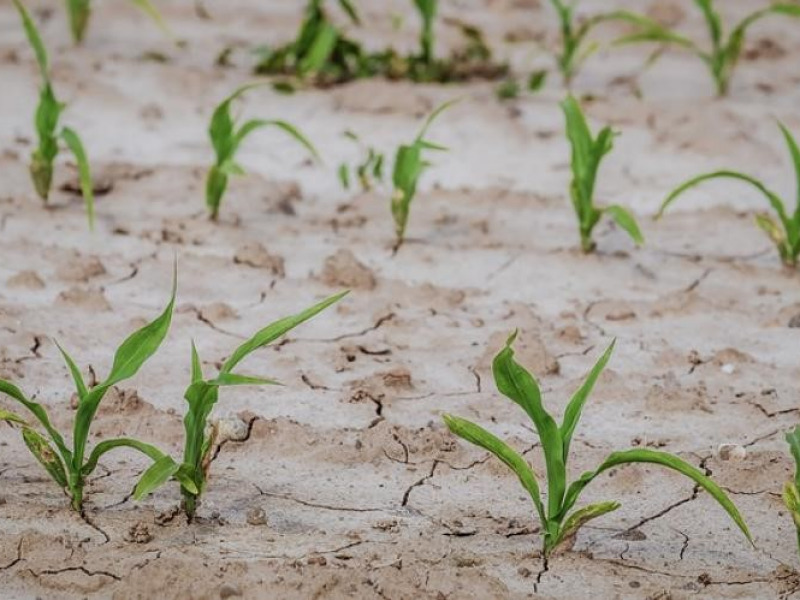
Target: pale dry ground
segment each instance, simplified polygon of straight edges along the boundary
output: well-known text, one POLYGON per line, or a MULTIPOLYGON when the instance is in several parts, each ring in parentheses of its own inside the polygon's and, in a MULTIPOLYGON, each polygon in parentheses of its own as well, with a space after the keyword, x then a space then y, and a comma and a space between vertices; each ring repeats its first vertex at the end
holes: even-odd
MULTIPOLYGON (((262 88, 241 103, 246 115, 286 118, 301 125, 324 153, 325 166, 314 166, 277 132, 255 136, 240 155, 251 174, 232 183, 218 226, 206 221, 202 203, 203 170, 210 158, 204 126, 215 103, 249 76, 249 45, 286 40, 296 26, 300 2, 237 0, 226 14, 208 2, 214 20, 199 20, 190 1, 163 2, 165 15, 189 47, 177 51, 127 3, 98 2, 86 46, 72 48, 60 9, 42 27, 53 55, 56 88, 69 105, 63 119, 83 133, 97 176, 114 185, 98 202, 97 232, 88 235, 80 199, 60 190, 46 211, 34 196, 26 173, 36 72, 9 1, 0 2, 0 162, 0 373, 49 406, 59 426, 71 423, 69 376, 51 339, 60 340, 83 365, 105 375, 116 344, 166 303, 173 256, 180 262, 179 302, 169 339, 140 375, 109 395, 93 430, 95 440, 125 433, 179 452, 190 339, 196 340, 208 370, 258 327, 345 287, 355 287, 349 299, 248 361, 248 371, 279 378, 285 388, 225 390, 216 414, 249 423, 247 440, 226 443, 218 456, 199 524, 167 518, 179 495, 172 484, 139 505, 128 498, 145 461, 125 451, 107 455, 89 489, 86 521, 74 515, 10 428, 0 427, 0 584, 3 598, 215 598, 238 590, 245 598, 800 598, 794 531, 778 493, 792 471, 782 434, 797 421, 798 336, 787 324, 800 310, 797 274, 784 271, 750 215, 764 203, 739 186, 711 185, 687 198, 660 224, 649 219, 670 186, 702 169, 742 166, 791 198, 792 174, 773 117, 800 131, 797 27, 773 19, 755 28, 751 49, 773 38, 781 51, 743 62, 728 100, 715 101, 707 75, 692 57, 672 53, 634 81, 643 51, 623 50, 590 60, 575 87, 596 97, 587 109, 596 124, 610 122, 623 133, 600 175, 600 198, 631 205, 641 217, 649 244, 639 251, 607 223, 598 227, 599 254, 580 255, 567 196, 568 152, 557 102, 564 95, 555 76, 538 96, 500 105, 485 82, 451 88, 371 81, 286 97, 262 88), (624 507, 583 530, 572 550, 554 558, 544 572, 533 510, 513 477, 495 460, 455 439, 440 424, 443 410, 473 419, 510 438, 544 472, 526 416, 494 390, 488 364, 508 333, 520 328, 519 355, 540 378, 546 401, 556 414, 613 336, 619 346, 587 409, 573 448, 573 474, 595 465, 611 450, 648 443, 708 468, 739 504, 757 539, 753 550, 716 505, 681 478, 652 467, 623 468, 590 487, 585 500, 620 499, 624 507), (384 151, 412 135, 421 116, 438 102, 456 95, 466 98, 434 128, 433 137, 454 150, 437 158, 414 208, 408 244, 393 258, 386 191, 353 196, 339 190, 334 167, 357 156, 340 134, 350 128, 384 151), (254 242, 284 260, 284 274, 261 255, 252 267, 233 258, 254 242), (720 443, 742 443, 749 453, 743 462, 721 462, 715 455, 720 443), (237 45, 231 69, 213 68, 213 59, 226 44, 237 45), (263 508, 268 524, 248 525, 248 512, 263 508), (141 58, 147 50, 166 53, 166 64, 141 58), (344 248, 338 268, 325 270, 326 259, 344 248)), ((530 2, 470 0, 445 6, 444 14, 484 24, 499 52, 523 69, 550 63, 540 44, 503 44, 506 32, 553 46, 556 29, 549 11, 530 2)), ((363 36, 370 44, 413 44, 413 16, 403 33, 392 33, 386 9, 371 6, 363 36)), ((703 27, 688 2, 681 28, 701 36, 703 27)), ((75 178, 67 160, 59 163, 56 186, 75 178)), ((753 2, 726 2, 731 14, 741 15, 753 2)), ((448 44, 457 37, 443 25, 448 44)))

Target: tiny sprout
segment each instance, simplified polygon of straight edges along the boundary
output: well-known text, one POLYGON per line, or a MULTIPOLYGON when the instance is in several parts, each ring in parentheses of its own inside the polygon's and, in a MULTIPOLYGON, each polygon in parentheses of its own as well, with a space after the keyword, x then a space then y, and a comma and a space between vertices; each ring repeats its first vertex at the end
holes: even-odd
POLYGON ((351 131, 345 131, 344 136, 356 143, 365 155, 358 164, 351 168, 348 164, 344 163, 341 164, 338 171, 339 178, 343 188, 347 190, 351 188, 351 170, 356 177, 363 192, 371 191, 376 182, 383 182, 384 170, 384 155, 371 146, 365 146, 362 141, 356 134, 351 131))
POLYGON ((571 442, 585 404, 613 351, 613 342, 601 357, 567 405, 562 423, 558 425, 552 415, 544 408, 539 387, 534 377, 515 361, 513 347, 516 333, 507 340, 505 348, 493 360, 493 373, 498 390, 522 408, 533 423, 539 438, 546 465, 547 483, 547 508, 541 498, 537 476, 524 458, 507 444, 480 426, 459 417, 444 415, 444 422, 452 433, 492 453, 514 472, 529 495, 540 521, 543 534, 543 552, 546 557, 575 536, 580 528, 589 521, 618 509, 621 505, 616 501, 599 502, 573 510, 583 490, 601 474, 613 468, 630 463, 646 463, 658 465, 674 470, 686 476, 718 502, 752 544, 749 531, 738 510, 722 489, 701 471, 678 457, 665 452, 642 448, 613 452, 594 470, 586 472, 569 485, 567 465, 571 442))
POLYGON ((566 118, 567 135, 572 147, 572 156, 571 160, 572 180, 570 188, 572 202, 578 221, 582 250, 587 253, 592 252, 596 245, 592 237, 593 230, 604 214, 612 218, 633 240, 637 244, 643 244, 644 240, 636 220, 628 210, 618 204, 598 208, 594 203, 594 191, 597 175, 602 159, 612 150, 614 133, 609 127, 603 128, 596 138, 593 137, 579 103, 570 95, 561 105, 566 118))
POLYGON ((282 120, 270 120, 250 119, 237 128, 235 121, 231 114, 231 104, 246 92, 262 84, 248 84, 239 88, 218 105, 212 116, 208 131, 216 159, 215 164, 210 167, 206 180, 206 203, 212 220, 217 220, 222 199, 227 188, 229 176, 245 174, 244 170, 235 160, 236 154, 242 142, 253 132, 264 127, 273 126, 283 130, 304 147, 317 159, 319 155, 311 142, 292 125, 282 120))

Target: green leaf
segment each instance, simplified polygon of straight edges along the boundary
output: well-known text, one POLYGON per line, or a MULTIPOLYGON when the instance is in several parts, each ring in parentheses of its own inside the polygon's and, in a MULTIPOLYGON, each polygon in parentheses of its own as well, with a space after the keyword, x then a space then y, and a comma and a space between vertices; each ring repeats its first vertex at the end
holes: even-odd
POLYGON ((772 192, 761 182, 747 175, 733 171, 722 170, 701 175, 693 178, 685 182, 678 187, 664 200, 656 217, 656 219, 660 218, 673 201, 686 191, 706 181, 721 178, 729 178, 743 181, 750 184, 761 192, 767 199, 779 217, 784 228, 788 230, 791 226, 784 207, 783 202, 777 195, 772 192))
POLYGON ((791 453, 795 462, 795 477, 794 475, 795 486, 800 490, 800 425, 786 435, 786 440, 790 447, 791 453))
POLYGON ((61 488, 67 488, 67 477, 64 464, 61 459, 52 448, 46 439, 41 434, 26 426, 22 431, 23 439, 26 445, 34 456, 61 488))
POLYGON ((631 238, 638 246, 644 244, 644 238, 634 217, 628 210, 621 206, 617 205, 610 205, 601 210, 610 216, 631 238))
POLYGON ((82 141, 76 132, 68 127, 64 127, 61 132, 61 136, 75 157, 79 171, 79 178, 82 195, 85 201, 90 230, 94 230, 94 192, 89 163, 82 141))
POLYGON ((45 82, 49 81, 49 64, 47 52, 41 37, 24 4, 19 0, 13 0, 22 20, 24 28, 30 44, 33 48, 42 78, 45 82))
POLYGON ((566 514, 572 507, 585 487, 600 474, 615 467, 626 464, 639 463, 647 463, 660 465, 676 471, 689 478, 706 491, 718 502, 752 544, 752 538, 745 522, 735 505, 718 485, 697 468, 676 456, 663 452, 647 449, 633 449, 625 451, 615 452, 609 455, 606 459, 596 470, 585 473, 569 487, 566 494, 561 515, 566 514))
POLYGON ((160 487, 176 474, 181 466, 168 455, 164 455, 153 463, 143 474, 137 483, 134 490, 134 499, 139 501, 160 487))
POLYGON ((319 154, 314 146, 299 130, 289 123, 281 120, 266 120, 254 119, 245 123, 237 133, 235 137, 234 145, 236 149, 245 137, 257 129, 269 126, 274 126, 283 130, 310 152, 315 159, 321 160, 319 154))
POLYGON ((417 136, 416 141, 422 140, 430 127, 437 120, 440 115, 451 108, 455 105, 461 102, 462 98, 455 98, 441 104, 429 115, 424 123, 422 128, 417 136))
POLYGON ((194 341, 192 341, 191 348, 192 352, 191 357, 191 382, 194 383, 201 382, 203 379, 202 364, 194 341))
POLYGON ((339 0, 339 4, 351 20, 353 24, 357 25, 361 24, 360 18, 354 4, 349 0, 339 0))
POLYGON ((349 190, 350 186, 350 182, 349 169, 347 164, 343 163, 339 166, 337 173, 342 186, 345 190, 349 190))
POLYGON ((560 429, 560 433, 563 440, 563 454, 565 461, 568 459, 571 441, 575 430, 579 422, 583 408, 588 398, 592 391, 597 380, 605 368, 613 352, 616 343, 615 339, 608 347, 589 373, 585 381, 572 397, 566 408, 562 424, 560 429))
POLYGON ((56 341, 55 344, 61 353, 64 360, 67 365, 73 379, 80 402, 81 400, 82 402, 88 393, 88 390, 79 369, 74 361, 62 346, 56 341))
POLYGON ((541 394, 537 383, 533 376, 515 361, 512 345, 516 338, 516 332, 508 338, 504 348, 493 360, 493 373, 496 385, 499 391, 524 409, 534 424, 542 444, 547 469, 548 497, 548 514, 550 518, 559 511, 566 487, 566 458, 563 452, 564 446, 560 431, 554 419, 544 408, 541 399, 541 394))
POLYGON ((787 146, 789 149, 796 176, 797 194, 797 202, 794 215, 794 222, 800 226, 800 148, 792 134, 784 124, 779 122, 779 126, 785 139, 787 146))
POLYGON ((85 477, 89 476, 95 469, 100 458, 105 454, 111 450, 122 447, 126 447, 134 449, 145 455, 154 461, 159 461, 165 454, 154 446, 135 439, 127 438, 118 438, 100 442, 95 446, 88 459, 81 469, 81 474, 85 477))
POLYGON ((298 70, 300 76, 305 76, 316 73, 322 69, 330 57, 334 49, 339 36, 338 30, 331 24, 326 22, 319 30, 307 54, 304 55, 299 65, 298 70))
POLYGON ((27 426, 27 422, 21 417, 9 411, 0 408, 0 421, 4 421, 10 423, 25 425, 27 426))
POLYGON ((220 387, 229 386, 252 385, 282 385, 277 381, 265 378, 229 373, 222 373, 215 379, 208 382, 208 385, 212 385, 220 387))
POLYGON ((0 392, 12 398, 27 408, 36 418, 45 429, 67 463, 71 460, 72 456, 65 443, 62 436, 51 424, 46 410, 39 404, 28 399, 16 386, 5 380, 0 380, 0 392))
POLYGON ((169 27, 167 23, 152 3, 148 0, 132 0, 132 2, 140 8, 162 31, 165 35, 173 40, 173 42, 177 42, 176 37, 169 27))
POLYGON ((337 302, 350 292, 346 291, 330 297, 315 305, 295 315, 281 319, 265 327, 236 349, 232 355, 226 360, 220 371, 220 376, 228 374, 246 357, 253 352, 269 344, 337 302))
POLYGON ((610 501, 588 505, 575 511, 568 517, 560 530, 558 538, 553 541, 550 550, 554 550, 559 545, 576 535, 579 529, 592 520, 619 509, 621 505, 618 501, 610 501))
POLYGON ((546 514, 541 500, 539 488, 535 475, 523 457, 501 440, 481 427, 464 419, 450 415, 444 414, 443 420, 451 432, 471 443, 489 451, 510 468, 518 477, 522 485, 531 497, 537 511, 542 527, 546 527, 546 514))

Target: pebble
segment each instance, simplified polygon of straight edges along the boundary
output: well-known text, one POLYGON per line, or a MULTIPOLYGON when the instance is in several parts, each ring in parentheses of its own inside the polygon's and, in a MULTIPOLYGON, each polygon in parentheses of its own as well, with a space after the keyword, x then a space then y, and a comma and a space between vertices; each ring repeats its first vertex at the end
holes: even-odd
POLYGON ((726 443, 720 445, 717 453, 720 460, 725 461, 741 461, 746 458, 747 452, 745 448, 738 444, 726 443))

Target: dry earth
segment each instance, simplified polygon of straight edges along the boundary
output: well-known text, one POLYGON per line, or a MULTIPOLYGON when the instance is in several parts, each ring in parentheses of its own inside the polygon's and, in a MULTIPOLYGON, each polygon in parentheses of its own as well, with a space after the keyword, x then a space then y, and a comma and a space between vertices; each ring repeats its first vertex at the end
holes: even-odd
MULTIPOLYGON (((575 89, 594 98, 587 106, 594 123, 611 123, 622 133, 599 178, 601 199, 631 205, 642 219, 648 244, 637 250, 610 224, 599 227, 597 256, 581 256, 567 195, 568 154, 558 102, 564 95, 555 75, 541 94, 500 105, 488 83, 449 87, 370 81, 285 97, 261 88, 242 102, 243 113, 299 123, 322 150, 326 164, 316 167, 276 131, 254 137, 240 155, 250 174, 233 182, 218 225, 207 221, 202 202, 203 170, 211 158, 204 127, 215 102, 249 77, 252 45, 288 40, 300 17, 300 0, 207 2, 212 20, 201 19, 189 0, 159 3, 187 48, 175 49, 126 2, 98 1, 86 45, 72 48, 61 8, 31 1, 53 54, 55 86, 70 104, 63 119, 83 133, 99 182, 111 188, 99 198, 97 231, 89 236, 80 199, 62 189, 47 210, 35 198, 26 173, 37 73, 11 3, 0 1, 0 164, 0 373, 49 406, 59 427, 72 422, 70 380, 52 340, 60 340, 82 364, 104 375, 117 343, 165 304, 174 255, 180 266, 179 304, 168 341, 137 378, 109 394, 93 431, 93 441, 125 432, 178 453, 191 338, 210 368, 256 328, 347 286, 354 289, 349 299, 248 361, 248 370, 284 380, 284 388, 226 390, 216 412, 243 430, 219 452, 199 522, 190 526, 172 512, 179 495, 172 484, 139 505, 129 495, 146 462, 125 451, 109 454, 90 485, 86 519, 74 515, 10 427, 0 426, 0 586, 2 598, 514 598, 569 599, 800 598, 794 531, 779 494, 792 469, 782 434, 797 421, 800 338, 788 322, 800 313, 798 274, 782 270, 770 244, 752 224, 752 213, 764 206, 746 188, 713 184, 691 195, 660 223, 650 221, 663 195, 679 180, 711 167, 742 167, 792 197, 792 171, 773 118, 800 132, 800 38, 796 24, 772 19, 755 28, 729 98, 717 101, 701 63, 677 52, 641 73, 641 48, 604 53, 588 62, 575 89), (573 474, 596 464, 611 450, 644 444, 677 453, 713 473, 742 509, 757 539, 752 549, 715 503, 685 480, 656 468, 630 467, 611 474, 590 489, 585 500, 620 499, 624 508, 583 529, 572 548, 544 566, 539 554, 538 523, 516 480, 495 460, 455 439, 440 424, 443 410, 471 418, 512 439, 542 474, 535 436, 520 409, 496 393, 487 367, 506 335, 520 328, 520 356, 541 379, 546 401, 557 414, 602 349, 616 336, 619 346, 585 413, 573 452, 573 474), (452 148, 430 172, 412 215, 409 243, 393 258, 386 191, 352 196, 339 188, 334 167, 357 154, 341 133, 350 128, 386 151, 414 132, 420 117, 435 104, 458 94, 466 99, 438 124, 433 137, 452 148), (716 449, 725 442, 744 445, 748 456, 741 462, 719 460, 716 449), (234 48, 228 69, 213 66, 225 46, 234 48)), ((444 14, 484 25, 498 53, 522 70, 549 64, 557 29, 545 2, 515 0, 445 1, 444 14)), ((384 5, 408 13, 407 1, 362 2, 369 26, 356 34, 373 46, 414 44, 414 18, 397 34, 384 5)), ((690 1, 650 4, 695 36, 706 33, 690 1)), ((57 188, 76 179, 68 160, 58 164, 57 188)), ((728 0, 725 14, 740 17, 755 1, 728 0)), ((451 26, 441 25, 443 44, 458 40, 451 26)), ((584 4, 587 12, 606 5, 598 0, 584 4)))

